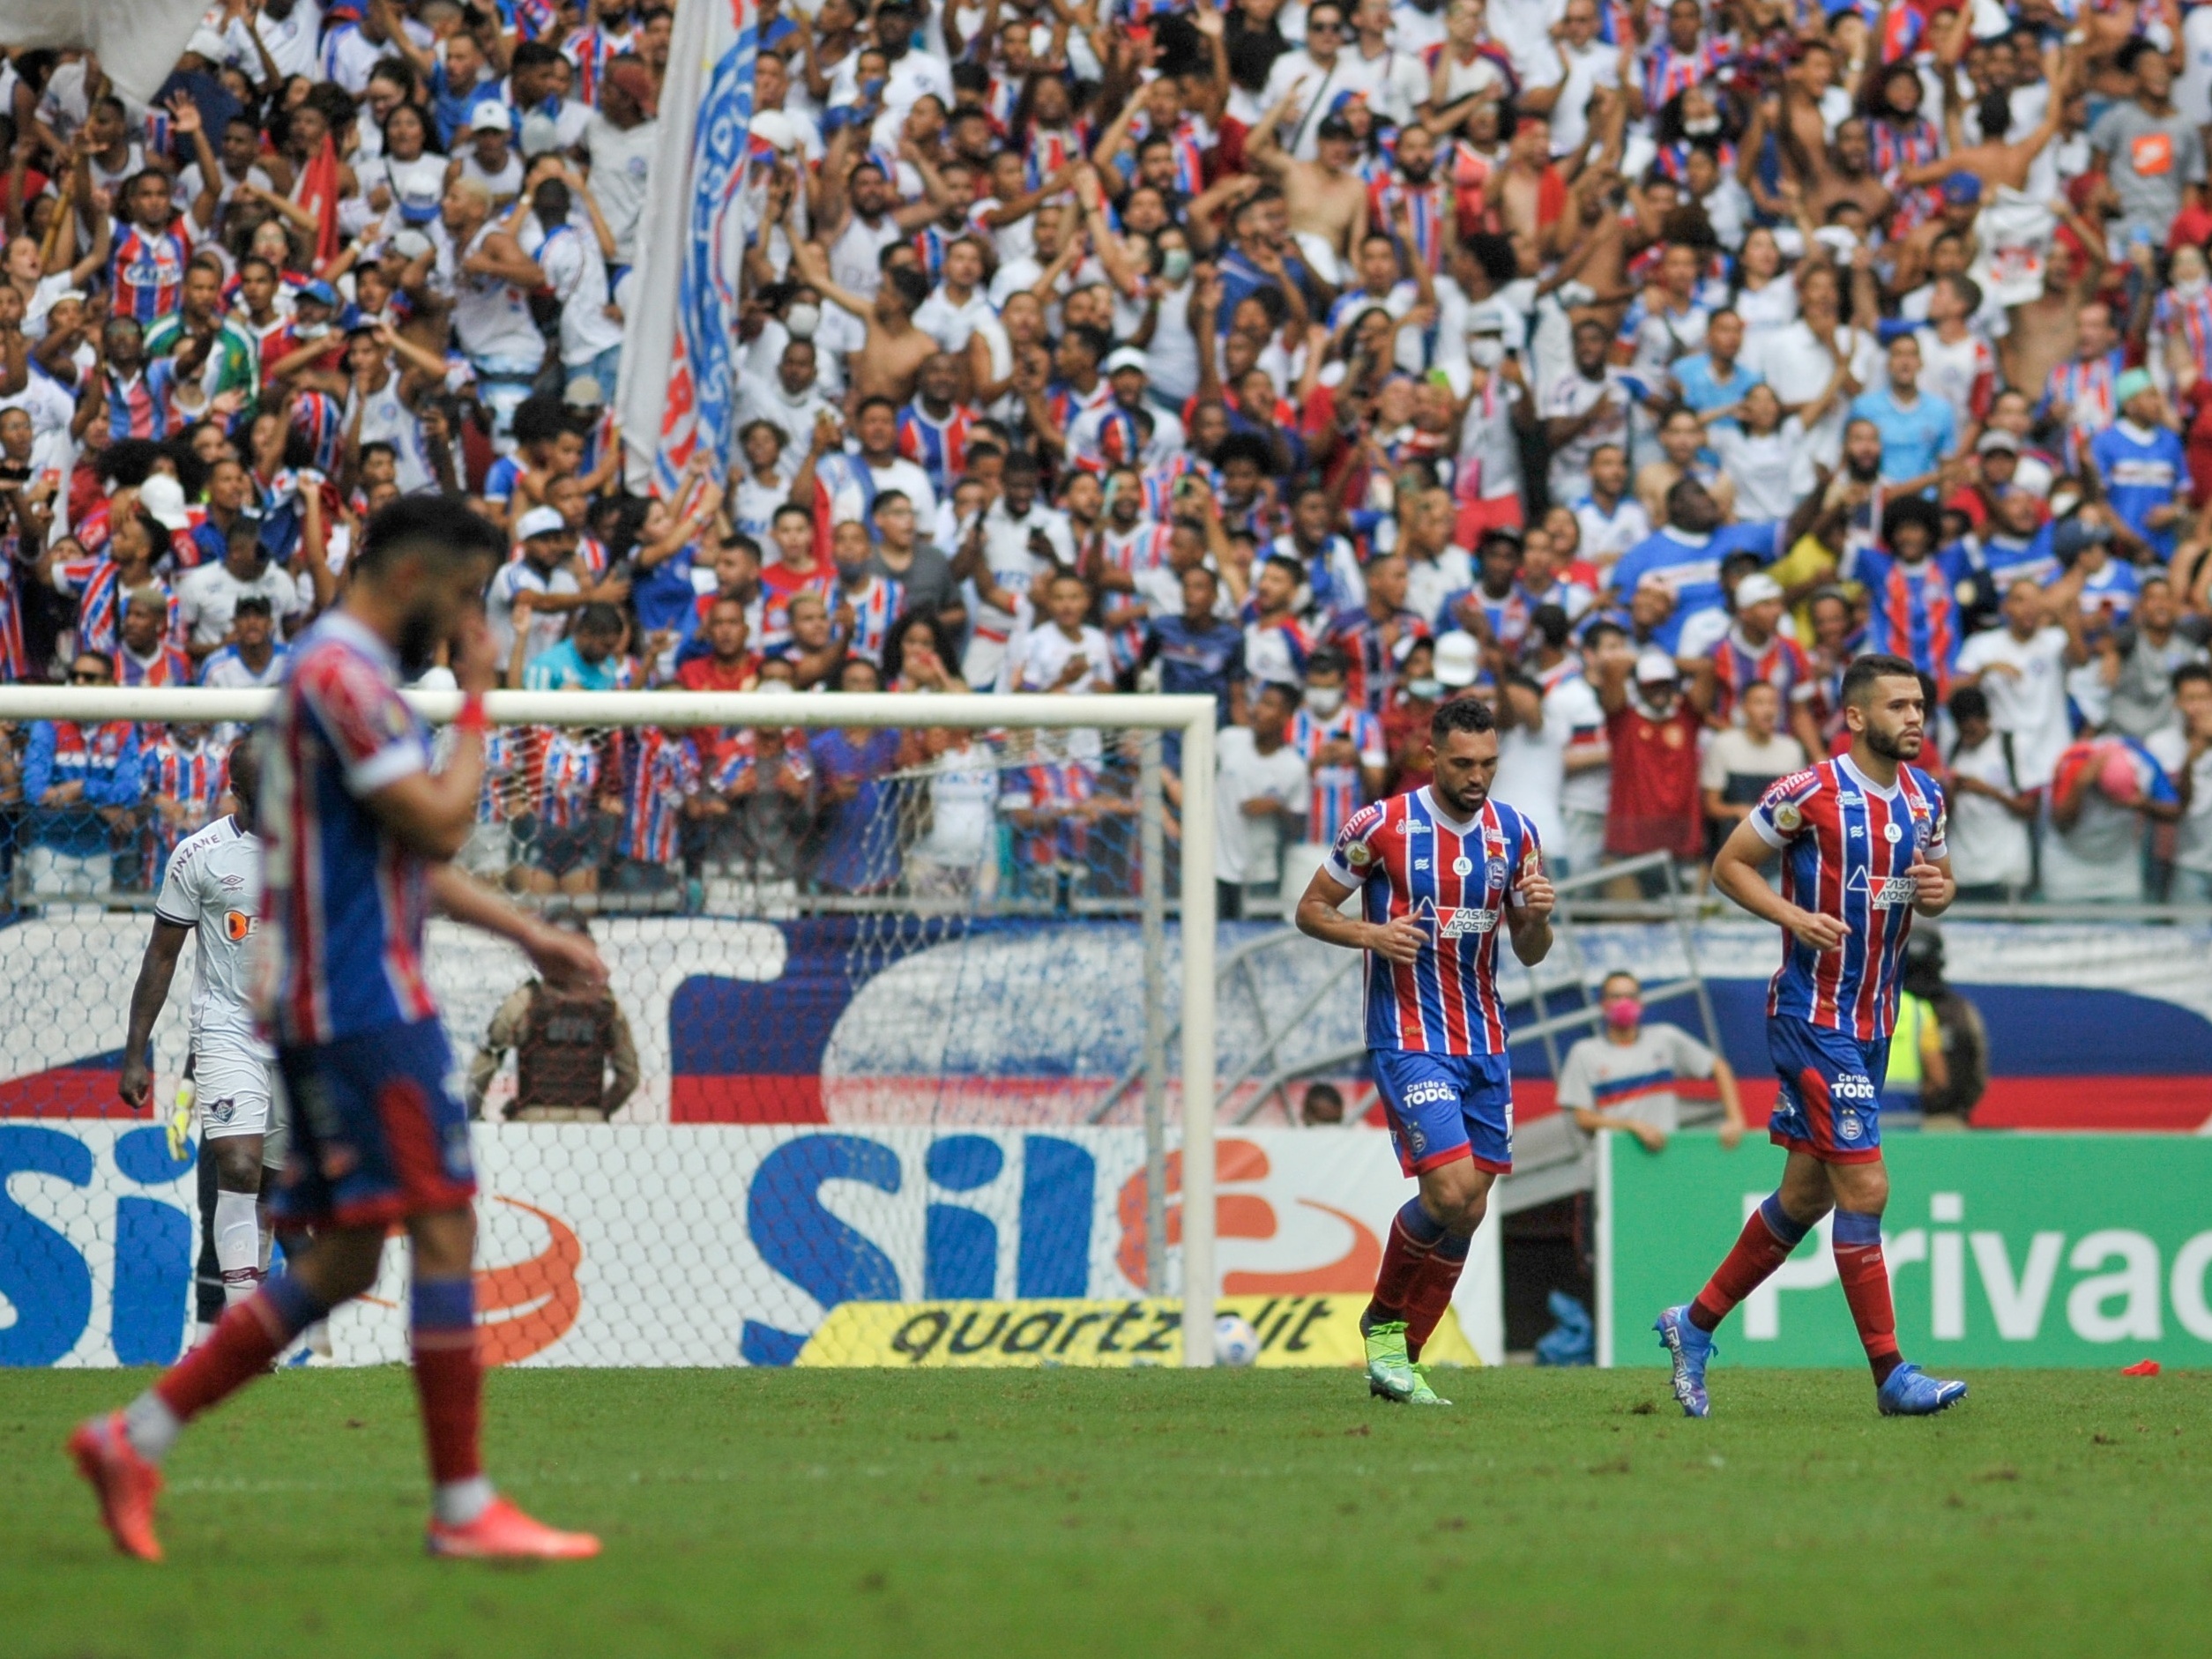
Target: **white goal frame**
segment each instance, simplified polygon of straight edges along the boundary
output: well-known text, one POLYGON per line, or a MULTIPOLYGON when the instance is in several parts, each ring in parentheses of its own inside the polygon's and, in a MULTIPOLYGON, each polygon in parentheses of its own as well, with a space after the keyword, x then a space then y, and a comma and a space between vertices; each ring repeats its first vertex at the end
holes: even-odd
MULTIPOLYGON (((1182 1139, 1180 1183, 1183 1365, 1205 1367, 1213 1364, 1216 1304, 1215 1024, 1216 896, 1214 867, 1215 700, 1204 696, 964 695, 496 691, 487 695, 487 710, 495 724, 612 726, 825 728, 1120 728, 1181 734, 1180 880, 1182 1139)), ((87 688, 21 684, 0 687, 0 719, 212 723, 257 721, 273 704, 273 691, 181 688, 87 688)), ((459 692, 422 691, 404 694, 420 714, 436 725, 451 722, 463 703, 459 692)))

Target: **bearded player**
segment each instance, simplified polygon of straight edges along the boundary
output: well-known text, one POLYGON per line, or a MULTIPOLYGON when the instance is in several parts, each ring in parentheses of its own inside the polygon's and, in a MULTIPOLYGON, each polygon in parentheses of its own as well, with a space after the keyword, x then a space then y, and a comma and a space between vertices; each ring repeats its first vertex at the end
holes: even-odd
POLYGON ((1769 985, 1768 1031, 1781 1087, 1769 1135, 1788 1151, 1781 1187, 1749 1216, 1735 1246, 1694 1302, 1663 1311, 1655 1326, 1673 1362, 1673 1391, 1688 1417, 1709 1414, 1705 1374, 1718 1321, 1775 1270, 1831 1209, 1835 1263, 1876 1384, 1878 1409, 1885 1415, 1933 1415, 1967 1395, 1964 1382, 1931 1378, 1901 1358, 1880 1228, 1889 1186, 1882 1160, 1878 1102, 1895 1015, 1905 944, 1914 914, 1939 916, 1956 896, 1945 843, 1945 799, 1927 775, 1908 763, 1921 753, 1926 712, 1918 671, 1904 658, 1875 654, 1851 663, 1840 694, 1851 744, 1848 754, 1776 781, 1722 848, 1712 868, 1713 885, 1741 906, 1785 930, 1784 960, 1769 985), (1782 892, 1769 889, 1759 868, 1779 852, 1784 858, 1782 892))
POLYGON ((514 941, 550 984, 597 984, 604 974, 589 941, 517 911, 450 865, 472 830, 483 766, 484 688, 491 683, 495 658, 480 596, 507 548, 502 535, 455 502, 416 495, 385 507, 368 524, 344 599, 295 644, 272 718, 257 737, 263 763, 257 828, 265 845, 261 1002, 292 1111, 293 1151, 274 1202, 278 1222, 314 1227, 315 1237, 289 1268, 226 1313, 210 1337, 123 1410, 83 1423, 69 1443, 119 1549, 145 1559, 160 1559, 153 1523, 161 1461, 185 1423, 253 1380, 304 1328, 374 1284, 388 1228, 403 1224, 412 1242, 412 1358, 435 1485, 428 1548, 452 1556, 567 1558, 596 1554, 596 1538, 547 1529, 494 1493, 479 1454, 481 1377, 473 1305, 473 1179, 466 1113, 426 972, 422 943, 430 907, 514 941), (395 688, 449 638, 465 698, 447 763, 433 771, 428 732, 395 688))
POLYGON ((1493 716, 1487 703, 1467 698, 1440 706, 1430 721, 1431 785, 1363 808, 1347 820, 1296 910, 1300 930, 1324 942, 1366 950, 1365 1021, 1372 1068, 1404 1172, 1419 1180, 1419 1191, 1395 1216, 1371 1303, 1362 1318, 1371 1393, 1390 1402, 1445 1406, 1419 1362, 1422 1348, 1448 1308, 1496 1178, 1511 1171, 1511 1097, 1504 1008, 1496 986, 1497 928, 1502 920, 1523 964, 1538 963, 1551 949, 1554 891, 1544 872, 1535 828, 1514 807, 1489 797, 1500 755, 1493 716), (1339 908, 1355 891, 1362 895, 1361 920, 1345 917, 1339 908))

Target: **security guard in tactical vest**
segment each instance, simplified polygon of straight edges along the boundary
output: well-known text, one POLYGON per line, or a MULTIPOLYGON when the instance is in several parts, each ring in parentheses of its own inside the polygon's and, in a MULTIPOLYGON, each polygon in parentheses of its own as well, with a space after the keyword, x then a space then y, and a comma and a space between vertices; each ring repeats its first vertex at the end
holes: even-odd
MULTIPOLYGON (((631 1031, 609 988, 574 993, 554 990, 534 977, 512 993, 499 1008, 470 1067, 468 1097, 472 1115, 480 1115, 486 1092, 510 1048, 517 1058, 517 1091, 504 1115, 510 1120, 528 1122, 600 1122, 607 1120, 636 1090, 640 1070, 631 1031)), ((584 919, 570 911, 547 915, 547 920, 589 936, 584 919)))

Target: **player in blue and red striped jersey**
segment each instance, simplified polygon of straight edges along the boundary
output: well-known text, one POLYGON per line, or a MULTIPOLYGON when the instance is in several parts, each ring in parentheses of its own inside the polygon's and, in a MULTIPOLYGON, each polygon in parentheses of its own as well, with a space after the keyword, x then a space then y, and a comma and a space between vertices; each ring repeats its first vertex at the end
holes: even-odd
POLYGON ((1506 1015, 1496 979, 1498 929, 1502 923, 1523 964, 1540 963, 1551 949, 1553 897, 1535 829, 1515 808, 1490 796, 1500 750, 1493 717, 1486 703, 1463 698, 1438 707, 1429 721, 1431 784, 1359 810, 1346 822, 1297 906, 1297 926, 1324 942, 1366 950, 1365 1020, 1369 1056, 1403 1167, 1420 1187, 1393 1220, 1372 1302, 1363 1317, 1370 1391, 1389 1401, 1443 1405, 1418 1365, 1421 1348, 1448 1307, 1496 1176, 1511 1171, 1511 1097, 1506 1015), (1347 918, 1337 908, 1356 891, 1362 894, 1362 919, 1347 918))
POLYGON ((1918 767, 1926 718, 1919 671, 1897 656, 1866 655, 1851 664, 1842 689, 1850 752, 1777 781, 1722 847, 1712 869, 1714 888, 1786 933, 1784 962, 1769 984, 1768 1040, 1781 1084, 1769 1135, 1788 1154, 1780 1186, 1747 1220, 1736 1244, 1694 1302, 1664 1310, 1654 1326, 1673 1360, 1673 1391, 1688 1417, 1709 1415, 1705 1375, 1717 1322, 1767 1278, 1831 1209, 1836 1265, 1876 1383, 1883 1415, 1933 1415, 1965 1395, 1965 1383, 1931 1378, 1901 1358, 1880 1226, 1889 1186, 1882 1162, 1879 1101, 1896 1011, 1904 949, 1915 914, 1939 915, 1956 896, 1945 841, 1946 801, 1939 787, 1918 767), (1769 889, 1759 868, 1780 852, 1784 859, 1782 891, 1769 889))
POLYGON ((141 326, 128 317, 112 318, 103 333, 107 361, 97 379, 98 411, 97 416, 109 442, 139 439, 163 440, 173 435, 182 425, 173 400, 179 364, 175 357, 145 361, 141 326))
POLYGON ((948 354, 935 354, 925 361, 915 398, 899 411, 896 420, 897 455, 920 466, 941 497, 948 497, 966 470, 966 450, 972 428, 980 417, 971 408, 957 401, 958 361, 948 354))
POLYGON ((481 695, 496 670, 480 595, 507 548, 501 533, 454 501, 414 495, 388 506, 366 526, 345 599, 299 640, 276 709, 257 739, 263 772, 257 824, 266 847, 261 1002, 294 1112, 293 1156, 274 1202, 279 1220, 314 1228, 313 1242, 126 1410, 85 1421, 69 1443, 119 1549, 145 1560, 161 1558, 153 1523, 161 1461, 185 1423, 257 1379, 293 1337, 374 1283, 391 1224, 403 1223, 411 1239, 413 1359, 435 1485, 428 1549, 450 1556, 571 1558, 597 1553, 597 1539, 547 1529, 495 1494, 482 1473, 479 1446, 481 1385, 471 1278, 474 1228, 467 1116, 424 965, 424 929, 431 908, 512 941, 554 986, 603 986, 606 973, 590 943, 512 908, 448 863, 467 841, 476 812, 486 722, 481 695), (396 690, 449 638, 465 697, 450 753, 434 771, 428 730, 396 690))

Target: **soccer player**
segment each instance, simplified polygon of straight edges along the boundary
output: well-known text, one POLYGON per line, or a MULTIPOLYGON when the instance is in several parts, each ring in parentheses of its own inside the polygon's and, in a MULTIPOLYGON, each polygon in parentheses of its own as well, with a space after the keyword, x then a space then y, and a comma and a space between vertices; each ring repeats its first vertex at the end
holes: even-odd
POLYGON ((125 1103, 142 1109, 151 1092, 148 1046, 187 936, 196 941, 190 1021, 191 1076, 208 1155, 214 1164, 213 1247, 227 1308, 244 1303, 259 1287, 263 1275, 261 1194, 285 1164, 285 1131, 272 1085, 272 1052, 257 1033, 250 1001, 250 940, 257 929, 263 884, 263 844, 252 830, 258 785, 257 761, 249 740, 241 739, 230 749, 227 777, 238 809, 182 840, 169 857, 156 900, 155 921, 131 1000, 119 1092, 125 1103))
POLYGON ((226 1313, 212 1336, 124 1410, 80 1424, 69 1447, 120 1550, 145 1559, 161 1558, 153 1523, 162 1460, 185 1423, 254 1380, 298 1333, 374 1283, 388 1228, 402 1223, 412 1242, 412 1359, 435 1485, 428 1547, 444 1556, 571 1558, 597 1553, 595 1537, 548 1529, 495 1493, 480 1463, 480 1373, 473 1309, 473 1182, 466 1113, 423 963, 424 929, 430 907, 514 941, 554 986, 599 984, 605 973, 588 940, 513 910, 451 865, 473 828, 483 770, 484 688, 493 681, 495 651, 481 610, 481 591, 507 550, 502 534, 447 498, 413 495, 386 506, 367 525, 345 599, 298 641, 272 719, 257 738, 263 761, 257 826, 266 847, 261 923, 268 936, 257 993, 293 1112, 291 1156, 274 1205, 278 1219, 316 1229, 290 1269, 226 1313), (428 732, 395 689, 447 639, 465 698, 443 769, 432 770, 428 732))
POLYGON ((1300 931, 1329 943, 1366 950, 1365 1020, 1371 1061, 1403 1169, 1420 1184, 1393 1222, 1372 1301, 1363 1318, 1370 1392, 1389 1401, 1443 1406, 1418 1359, 1450 1301, 1495 1178, 1511 1170, 1510 1078, 1504 1008, 1496 984, 1497 927, 1503 921, 1518 960, 1533 966, 1551 949, 1553 897, 1534 827, 1515 808, 1489 796, 1500 755, 1493 716, 1487 703, 1471 698, 1443 703, 1430 718, 1430 784, 1362 808, 1347 820, 1297 907, 1300 931), (1356 891, 1362 895, 1362 919, 1346 918, 1338 907, 1356 891))
POLYGON ((1672 1358, 1674 1393, 1688 1417, 1709 1414, 1705 1373, 1717 1323, 1778 1267, 1826 1213, 1834 1210, 1833 1249, 1840 1280, 1873 1373, 1883 1415, 1933 1415, 1966 1395, 1964 1382, 1931 1378, 1901 1358, 1880 1230, 1888 1187, 1881 1147, 1879 1103, 1912 915, 1940 915, 1956 896, 1945 844, 1945 799, 1927 774, 1908 763, 1921 753, 1926 714, 1918 671, 1902 657, 1870 654, 1851 663, 1841 688, 1850 753, 1776 781, 1721 848, 1712 870, 1713 885, 1739 905, 1785 930, 1785 956, 1769 988, 1769 1045, 1781 1082, 1769 1137, 1788 1152, 1781 1185, 1747 1221, 1736 1244, 1693 1303, 1665 1309, 1654 1326, 1672 1358), (1759 868, 1778 852, 1784 857, 1782 892, 1769 889, 1759 868))

